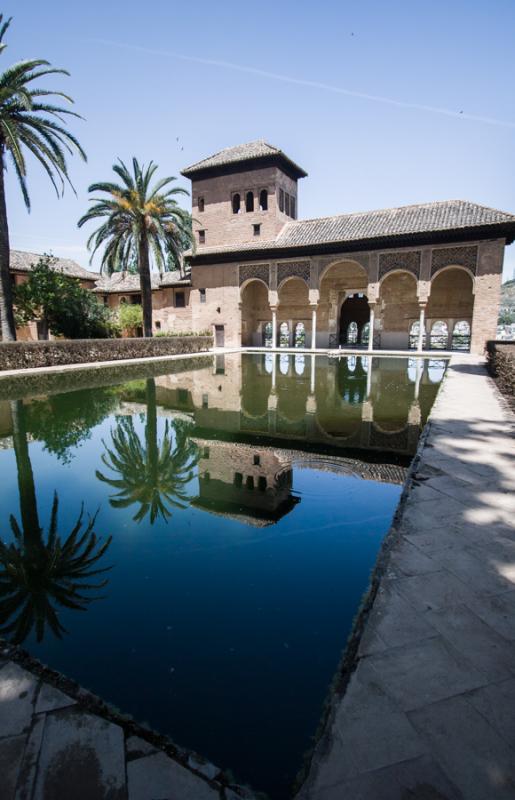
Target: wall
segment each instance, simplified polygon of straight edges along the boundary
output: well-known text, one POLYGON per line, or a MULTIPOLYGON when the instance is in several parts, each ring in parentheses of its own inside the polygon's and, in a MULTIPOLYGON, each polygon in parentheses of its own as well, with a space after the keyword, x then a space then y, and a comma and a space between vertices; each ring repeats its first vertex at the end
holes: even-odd
POLYGON ((205 351, 213 347, 213 338, 209 336, 188 336, 184 337, 170 337, 130 339, 70 340, 31 342, 0 342, 0 371, 4 370, 45 367, 59 365, 114 361, 125 359, 166 356, 167 355, 205 351))
POLYGON ((218 264, 211 266, 194 266, 191 273, 192 287, 190 298, 192 310, 192 328, 196 331, 213 331, 215 325, 223 325, 225 333, 225 347, 240 347, 241 339, 241 330, 240 293, 238 283, 238 267, 234 264, 218 264), (206 289, 206 303, 200 303, 200 288, 206 289))

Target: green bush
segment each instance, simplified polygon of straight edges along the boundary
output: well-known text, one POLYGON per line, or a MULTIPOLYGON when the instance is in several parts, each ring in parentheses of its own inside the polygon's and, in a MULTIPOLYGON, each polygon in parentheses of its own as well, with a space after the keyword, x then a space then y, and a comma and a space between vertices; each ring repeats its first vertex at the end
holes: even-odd
POLYGON ((515 342, 505 342, 489 341, 487 344, 487 364, 489 372, 496 381, 501 391, 508 396, 515 402, 515 342))
POLYGON ((122 332, 135 337, 137 329, 142 327, 143 323, 143 315, 142 306, 138 304, 133 304, 121 303, 117 312, 117 321, 122 332))
POLYGON ((208 330, 198 332, 190 331, 177 331, 179 332, 171 331, 159 331, 153 335, 156 337, 179 337, 202 336, 212 336, 212 332, 208 330))

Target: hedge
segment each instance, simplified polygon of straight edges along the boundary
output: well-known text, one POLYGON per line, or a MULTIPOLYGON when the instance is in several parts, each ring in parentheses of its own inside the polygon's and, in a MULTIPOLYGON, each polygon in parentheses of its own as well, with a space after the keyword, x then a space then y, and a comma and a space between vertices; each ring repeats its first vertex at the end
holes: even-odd
POLYGON ((489 372, 496 381, 501 391, 515 401, 515 341, 511 342, 501 341, 489 341, 487 344, 487 364, 489 372))

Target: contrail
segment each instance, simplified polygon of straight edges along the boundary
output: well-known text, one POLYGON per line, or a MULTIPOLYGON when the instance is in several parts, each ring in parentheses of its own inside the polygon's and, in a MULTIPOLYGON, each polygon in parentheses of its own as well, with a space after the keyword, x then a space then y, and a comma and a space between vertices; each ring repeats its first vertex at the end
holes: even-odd
POLYGON ((449 117, 503 127, 515 128, 515 122, 465 113, 428 105, 409 102, 382 96, 370 94, 349 89, 322 82, 293 77, 227 61, 180 54, 175 52, 150 48, 98 38, 88 39, 88 42, 131 50, 158 56, 162 56, 200 64, 233 70, 285 83, 312 88, 347 96, 407 109, 411 109, 448 116, 449 117))

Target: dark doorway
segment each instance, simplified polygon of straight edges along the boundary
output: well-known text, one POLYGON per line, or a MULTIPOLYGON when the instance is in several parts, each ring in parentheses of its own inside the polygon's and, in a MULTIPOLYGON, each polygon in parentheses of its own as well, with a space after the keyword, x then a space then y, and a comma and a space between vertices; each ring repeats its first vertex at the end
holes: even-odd
POLYGON ((225 338, 224 331, 224 325, 215 325, 215 347, 224 347, 225 338))
POLYGON ((365 345, 363 334, 365 326, 369 323, 370 313, 367 297, 362 294, 354 294, 346 299, 342 305, 340 315, 339 344, 347 346, 358 347, 365 345))

